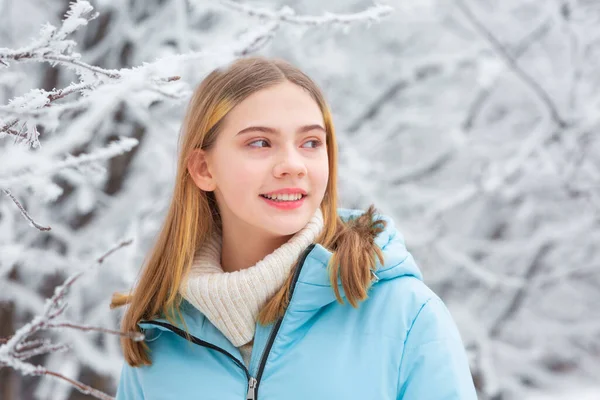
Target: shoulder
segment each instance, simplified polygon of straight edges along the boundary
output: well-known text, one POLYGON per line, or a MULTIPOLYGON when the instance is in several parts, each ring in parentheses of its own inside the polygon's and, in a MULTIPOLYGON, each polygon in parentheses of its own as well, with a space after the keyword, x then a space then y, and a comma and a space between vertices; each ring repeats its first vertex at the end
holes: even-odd
POLYGON ((458 331, 450 312, 441 298, 421 280, 413 276, 405 276, 390 280, 378 282, 369 293, 369 299, 372 303, 372 308, 378 311, 386 321, 394 321, 394 330, 397 337, 405 342, 411 336, 410 345, 419 345, 428 341, 439 340, 446 338, 459 339, 458 331))
POLYGON ((376 285, 374 285, 372 289, 387 292, 387 295, 392 296, 397 300, 407 305, 407 307, 415 313, 425 304, 433 299, 440 299, 438 295, 428 286, 423 281, 420 276, 408 275, 404 275, 392 279, 379 281, 376 285))
MULTIPOLYGON (((424 305, 433 300, 440 300, 439 296, 427 285, 423 281, 421 275, 417 274, 410 275, 406 274, 401 276, 397 276, 391 279, 381 279, 372 286, 370 290, 370 297, 383 297, 385 302, 394 305, 401 306, 401 312, 411 319, 414 319, 424 305)), ((389 311, 397 313, 399 310, 392 307, 389 311)), ((380 277, 383 274, 379 273, 380 277)))

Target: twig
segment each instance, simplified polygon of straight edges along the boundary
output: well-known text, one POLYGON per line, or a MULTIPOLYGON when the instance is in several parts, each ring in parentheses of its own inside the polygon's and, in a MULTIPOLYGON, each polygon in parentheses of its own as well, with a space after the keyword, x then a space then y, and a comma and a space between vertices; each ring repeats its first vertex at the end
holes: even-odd
POLYGON ((29 221, 32 226, 41 231, 50 231, 52 227, 46 226, 42 226, 38 224, 32 219, 24 208, 21 204, 12 194, 8 189, 2 189, 5 194, 10 197, 12 201, 16 204, 20 211, 23 216, 29 221))
MULTIPOLYGON (((512 57, 517 60, 525 54, 532 44, 537 41, 547 33, 552 25, 553 20, 548 20, 534 29, 534 30, 525 37, 513 51, 512 57)), ((485 87, 475 98, 470 107, 464 122, 462 124, 462 130, 466 132, 472 129, 475 120, 479 112, 493 91, 493 87, 485 87)))
POLYGON ((36 356, 49 353, 64 352, 68 351, 72 347, 67 344, 48 344, 41 346, 25 351, 20 351, 16 356, 19 360, 23 361, 36 356))
MULTIPOLYGON (((494 322, 491 326, 489 330, 491 338, 495 338, 500 335, 508 320, 517 313, 524 301, 528 293, 529 285, 524 285, 516 289, 507 307, 494 322)), ((530 262, 523 279, 527 282, 532 283, 535 276, 542 267, 542 260, 551 248, 553 242, 549 241, 536 248, 536 252, 533 258, 530 262)))
POLYGON ((567 122, 561 117, 556 106, 546 91, 541 87, 539 83, 529 76, 518 64, 517 60, 512 56, 509 53, 502 43, 481 23, 463 0, 455 0, 456 4, 475 27, 488 41, 509 67, 527 86, 531 88, 547 107, 553 120, 560 128, 564 128, 568 126, 567 122))
POLYGON ((94 331, 102 333, 106 333, 130 338, 135 341, 140 341, 144 339, 144 335, 139 332, 124 332, 103 328, 77 324, 69 322, 62 322, 58 323, 45 324, 45 328, 70 328, 79 330, 84 331, 94 331))
MULTIPOLYGON (((88 394, 100 399, 113 399, 112 397, 79 381, 69 378, 59 373, 49 370, 42 366, 36 366, 22 361, 33 356, 50 352, 64 351, 68 349, 68 345, 62 344, 52 344, 47 340, 26 340, 33 334, 42 330, 62 328, 71 328, 86 331, 94 331, 130 337, 135 341, 144 340, 144 335, 138 332, 120 332, 108 329, 77 324, 69 322, 50 322, 63 313, 66 308, 67 303, 62 303, 65 295, 69 289, 85 271, 81 271, 70 276, 63 284, 56 288, 52 297, 47 300, 43 313, 33 318, 31 322, 22 327, 12 336, 5 339, 0 339, 0 367, 10 367, 21 372, 26 375, 47 375, 67 382, 83 393, 88 394)), ((107 257, 117 250, 132 243, 132 239, 121 242, 106 252, 97 259, 94 266, 102 264, 107 257)))
POLYGON ((45 375, 52 376, 56 378, 67 382, 73 386, 83 394, 88 394, 102 400, 114 400, 113 397, 103 392, 93 388, 77 380, 69 378, 59 373, 48 370, 42 367, 37 367, 40 368, 39 372, 34 375, 45 375))
POLYGON ((55 163, 48 166, 44 166, 40 168, 30 168, 23 172, 8 172, 4 177, 0 176, 0 187, 9 187, 13 185, 26 183, 27 179, 30 179, 34 177, 51 175, 60 170, 66 168, 75 167, 84 164, 105 160, 122 154, 129 151, 139 143, 137 139, 126 137, 120 137, 119 140, 112 142, 105 148, 98 149, 94 152, 89 154, 81 154, 77 156, 69 156, 64 160, 55 163))
POLYGON ((297 16, 292 8, 286 6, 278 11, 274 11, 267 9, 262 9, 243 4, 238 3, 228 0, 218 0, 219 3, 232 10, 246 14, 253 17, 257 17, 273 21, 275 20, 296 25, 306 25, 315 26, 327 24, 338 24, 347 25, 354 22, 367 21, 374 22, 390 14, 394 9, 389 6, 377 4, 361 12, 350 14, 336 14, 327 12, 320 16, 297 16))

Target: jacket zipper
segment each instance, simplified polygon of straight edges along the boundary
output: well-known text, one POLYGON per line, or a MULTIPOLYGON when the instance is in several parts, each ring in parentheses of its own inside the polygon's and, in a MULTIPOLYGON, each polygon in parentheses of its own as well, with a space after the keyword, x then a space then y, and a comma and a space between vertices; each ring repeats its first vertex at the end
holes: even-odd
MULTIPOLYGON (((240 363, 238 359, 233 356, 232 354, 225 350, 208 342, 202 340, 192 335, 189 335, 192 343, 218 351, 232 359, 236 365, 238 365, 244 372, 248 380, 248 385, 247 400, 255 400, 255 395, 256 379, 251 376, 244 364, 240 363)), ((161 326, 166 328, 178 335, 187 340, 186 333, 181 329, 170 324, 158 321, 148 321, 144 320, 143 323, 161 326)))
MULTIPOLYGON (((266 361, 272 347, 273 343, 287 311, 287 308, 282 316, 278 319, 269 337, 269 339, 262 355, 257 374, 256 383, 253 394, 254 395, 253 399, 258 399, 257 393, 266 363, 266 361)), ((311 244, 304 252, 298 262, 292 280, 289 298, 288 307, 291 303, 293 294, 302 268, 306 258, 316 244, 311 244)))
MULTIPOLYGON (((261 378, 266 364, 266 360, 274 342, 274 340, 281 325, 285 313, 284 311, 284 315, 278 319, 270 335, 260 361, 257 378, 252 377, 244 364, 227 351, 208 342, 202 340, 192 335, 189 335, 193 343, 205 347, 218 351, 232 359, 244 372, 248 380, 248 388, 246 400, 258 400, 257 393, 261 378)), ((307 256, 316 244, 311 244, 305 250, 298 262, 292 281, 290 293, 290 300, 288 304, 290 304, 301 269, 307 256)), ((179 328, 170 324, 158 321, 150 321, 144 320, 139 322, 165 327, 176 334, 187 340, 186 336, 186 332, 179 328)))

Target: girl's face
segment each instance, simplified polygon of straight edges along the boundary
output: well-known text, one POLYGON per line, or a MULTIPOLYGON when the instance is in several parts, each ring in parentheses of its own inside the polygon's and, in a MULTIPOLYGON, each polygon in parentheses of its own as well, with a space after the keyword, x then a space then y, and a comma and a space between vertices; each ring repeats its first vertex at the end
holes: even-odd
POLYGON ((261 231, 269 237, 292 235, 305 226, 321 204, 326 190, 329 174, 325 127, 321 110, 308 92, 293 83, 287 82, 253 93, 229 112, 225 118, 214 147, 207 153, 196 149, 200 156, 190 170, 202 171, 194 177, 196 184, 203 190, 215 192, 224 229, 239 229, 250 234, 261 231), (286 206, 278 207, 262 195, 276 193, 284 189, 290 189, 294 192, 307 193, 300 202, 278 203, 286 206), (200 168, 200 160, 205 157, 206 167, 200 168))

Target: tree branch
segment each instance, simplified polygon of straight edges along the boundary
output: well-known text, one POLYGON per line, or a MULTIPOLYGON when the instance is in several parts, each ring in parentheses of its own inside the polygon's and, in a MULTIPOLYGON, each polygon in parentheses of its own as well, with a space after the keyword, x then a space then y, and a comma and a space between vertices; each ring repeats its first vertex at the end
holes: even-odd
MULTIPOLYGON (((19 371, 24 374, 37 376, 46 375, 65 381, 84 394, 88 394, 100 399, 110 400, 114 398, 87 385, 41 366, 36 366, 23 361, 35 355, 46 354, 50 352, 64 351, 68 349, 68 345, 62 344, 53 344, 46 339, 27 340, 30 336, 39 331, 43 330, 65 328, 79 329, 85 331, 95 331, 129 337, 137 341, 145 339, 141 332, 120 332, 108 329, 94 327, 67 322, 51 322, 57 317, 63 313, 67 305, 63 300, 68 290, 86 271, 81 271, 70 276, 63 284, 56 288, 52 297, 47 300, 43 313, 33 318, 31 322, 22 327, 11 337, 4 339, 0 339, 0 367, 9 367, 19 371)), ((107 257, 117 250, 132 243, 132 239, 121 242, 106 252, 97 259, 92 267, 102 264, 107 257)))
POLYGON ((517 60, 513 57, 499 40, 477 18, 463 0, 454 0, 457 5, 480 34, 484 37, 507 64, 510 69, 540 98, 547 108, 553 121, 561 128, 565 128, 569 125, 561 116, 555 104, 546 91, 542 88, 540 84, 527 74, 518 64, 517 60))
POLYGON ((16 204, 20 211, 23 216, 29 221, 32 226, 41 231, 48 231, 52 229, 48 226, 42 226, 38 224, 32 219, 24 208, 18 200, 14 197, 10 191, 6 189, 2 189, 5 194, 10 197, 12 201, 16 204))
POLYGON ((268 9, 258 8, 228 0, 218 0, 222 5, 230 9, 250 16, 273 21, 278 21, 290 24, 314 26, 337 24, 344 25, 348 25, 352 23, 364 21, 375 22, 390 14, 394 9, 389 6, 377 4, 361 12, 349 14, 337 14, 326 12, 321 16, 302 16, 296 15, 294 10, 286 5, 280 11, 273 11, 268 9))

